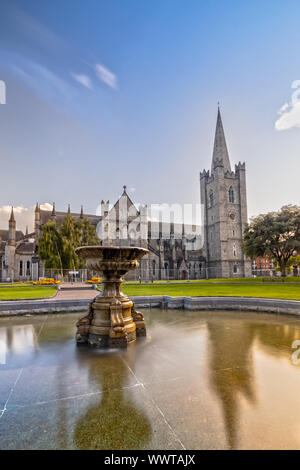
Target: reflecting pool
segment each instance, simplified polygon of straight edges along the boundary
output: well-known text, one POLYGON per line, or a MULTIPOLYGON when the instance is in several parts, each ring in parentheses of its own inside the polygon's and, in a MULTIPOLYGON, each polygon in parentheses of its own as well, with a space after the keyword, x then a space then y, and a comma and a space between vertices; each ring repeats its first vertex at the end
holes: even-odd
POLYGON ((83 314, 45 315, 0 319, 0 449, 230 449, 300 449, 300 355, 291 345, 300 338, 300 321, 290 316, 236 312, 197 312, 152 309, 143 311, 148 328, 148 337, 129 345, 127 350, 102 351, 77 346, 74 339, 76 320, 83 314))

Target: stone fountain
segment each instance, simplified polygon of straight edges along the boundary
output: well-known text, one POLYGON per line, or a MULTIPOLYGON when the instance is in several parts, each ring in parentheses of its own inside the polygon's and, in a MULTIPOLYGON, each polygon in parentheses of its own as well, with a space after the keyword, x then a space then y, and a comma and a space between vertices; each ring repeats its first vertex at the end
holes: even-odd
POLYGON ((118 347, 127 347, 127 344, 135 340, 137 336, 146 336, 146 327, 143 315, 134 309, 134 303, 121 291, 122 278, 128 271, 137 268, 139 265, 138 260, 150 251, 146 249, 138 247, 127 247, 88 246, 76 248, 76 253, 86 260, 86 267, 92 271, 103 274, 102 291, 89 303, 88 313, 78 321, 76 338, 77 344, 87 343, 92 346, 97 348, 118 347))

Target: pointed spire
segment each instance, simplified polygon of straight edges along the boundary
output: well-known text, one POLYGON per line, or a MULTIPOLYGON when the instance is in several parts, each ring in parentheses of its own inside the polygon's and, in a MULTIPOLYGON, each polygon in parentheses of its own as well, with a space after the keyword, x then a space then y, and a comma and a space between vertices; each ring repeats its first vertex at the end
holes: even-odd
POLYGON ((53 202, 52 215, 51 213, 52 217, 56 217, 56 213, 55 202, 53 202))
POLYGON ((81 220, 83 217, 83 205, 81 205, 81 209, 80 216, 81 220))
POLYGON ((71 212, 70 209, 70 204, 68 204, 68 210, 67 212, 70 216, 71 212))
POLYGON ((126 188, 127 188, 125 184, 123 187, 123 194, 126 194, 126 188))
POLYGON ((13 207, 12 205, 11 209, 11 213, 9 221, 11 222, 15 222, 14 214, 13 207))
POLYGON ((225 171, 231 171, 231 167, 226 142, 222 121, 219 105, 218 102, 218 110, 216 128, 214 144, 212 163, 212 169, 211 167, 212 174, 217 166, 223 166, 225 171))
POLYGON ((15 245, 16 227, 16 223, 15 221, 13 207, 11 209, 11 213, 9 221, 9 235, 8 237, 10 247, 15 245))
POLYGON ((40 212, 40 208, 38 202, 36 203, 35 212, 40 212))

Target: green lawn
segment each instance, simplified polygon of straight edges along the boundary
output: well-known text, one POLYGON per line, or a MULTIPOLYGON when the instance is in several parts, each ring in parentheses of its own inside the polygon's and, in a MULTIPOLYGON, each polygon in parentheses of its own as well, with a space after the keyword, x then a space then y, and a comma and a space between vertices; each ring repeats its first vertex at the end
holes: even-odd
POLYGON ((167 284, 133 285, 127 285, 123 286, 123 292, 130 296, 155 295, 186 296, 230 296, 271 298, 300 300, 300 285, 286 284, 267 284, 263 283, 259 284, 236 284, 232 283, 216 284, 193 283, 189 284, 167 284))
POLYGON ((32 299, 36 299, 41 298, 50 297, 54 295, 56 291, 56 287, 48 286, 30 286, 22 287, 15 286, 11 287, 0 287, 0 300, 9 300, 32 299))
MULTIPOLYGON (((155 281, 152 283, 157 284, 168 284, 172 283, 180 284, 189 282, 190 283, 202 284, 203 283, 250 283, 248 282, 259 283, 279 283, 300 283, 300 277, 288 276, 282 279, 279 275, 275 277, 257 277, 229 278, 209 279, 193 280, 189 281, 185 280, 173 280, 169 282, 165 280, 155 281)), ((140 282, 138 280, 132 281, 126 281, 125 279, 124 284, 136 284, 140 282)), ((146 284, 152 284, 150 281, 149 283, 146 284)))

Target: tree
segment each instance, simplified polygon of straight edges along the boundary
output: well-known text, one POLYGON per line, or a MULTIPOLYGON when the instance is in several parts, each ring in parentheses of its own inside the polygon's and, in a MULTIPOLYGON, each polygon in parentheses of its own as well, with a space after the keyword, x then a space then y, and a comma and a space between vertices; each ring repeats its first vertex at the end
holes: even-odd
POLYGON ((90 222, 87 216, 85 214, 82 219, 80 219, 78 223, 81 235, 80 236, 80 240, 81 246, 84 246, 99 245, 99 239, 96 233, 96 229, 95 228, 90 222))
POLYGON ((63 261, 64 269, 69 269, 74 270, 79 267, 80 263, 79 257, 76 255, 75 250, 80 244, 81 234, 79 225, 74 217, 73 218, 69 212, 63 222, 61 226, 59 231, 63 241, 63 248, 62 257, 63 261))
POLYGON ((45 267, 48 269, 59 269, 62 271, 63 267, 62 258, 63 245, 63 241, 61 236, 57 228, 56 223, 52 221, 48 221, 42 228, 42 235, 39 240, 38 247, 38 252, 41 259, 45 260, 45 267))
POLYGON ((300 207, 295 205, 288 205, 282 207, 280 211, 260 215, 251 219, 250 224, 247 225, 244 232, 244 251, 246 255, 252 258, 260 256, 269 256, 274 259, 280 270, 282 276, 286 276, 290 258, 296 255, 300 249, 300 207))
MULTIPOLYGON (((286 265, 286 269, 288 272, 297 271, 297 269, 300 265, 300 257, 299 255, 295 255, 290 257, 286 265)), ((280 271, 280 268, 278 264, 275 259, 275 264, 276 270, 280 271)))
POLYGON ((64 219, 62 224, 58 230, 57 223, 50 220, 42 227, 42 235, 39 240, 38 249, 39 255, 41 259, 45 260, 45 267, 48 269, 69 269, 73 270, 84 267, 84 261, 76 255, 75 250, 78 246, 99 245, 99 238, 97 237, 95 228, 85 215, 81 220, 77 220, 68 213, 64 219))

